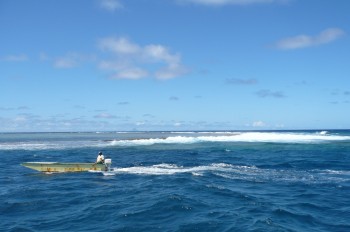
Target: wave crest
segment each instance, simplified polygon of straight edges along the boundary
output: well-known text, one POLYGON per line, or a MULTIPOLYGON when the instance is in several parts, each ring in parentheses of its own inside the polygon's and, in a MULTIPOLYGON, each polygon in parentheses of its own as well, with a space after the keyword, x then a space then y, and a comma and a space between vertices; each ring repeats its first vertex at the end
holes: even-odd
POLYGON ((284 143, 312 143, 332 141, 341 141, 350 140, 350 136, 333 135, 329 135, 327 131, 322 131, 316 134, 304 133, 294 133, 272 132, 249 132, 237 133, 226 135, 214 135, 216 134, 201 136, 172 136, 164 138, 133 139, 131 140, 114 140, 110 142, 110 145, 115 146, 134 146, 143 145, 166 144, 188 144, 204 142, 261 142, 284 143))

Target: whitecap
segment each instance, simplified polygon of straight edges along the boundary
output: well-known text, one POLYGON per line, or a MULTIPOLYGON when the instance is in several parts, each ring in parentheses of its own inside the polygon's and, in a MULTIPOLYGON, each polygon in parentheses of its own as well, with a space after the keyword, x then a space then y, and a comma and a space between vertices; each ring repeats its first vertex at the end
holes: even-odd
POLYGON ((285 170, 267 169, 257 168, 256 166, 236 165, 224 163, 214 163, 207 165, 188 167, 179 166, 175 164, 162 163, 149 166, 139 166, 120 168, 114 168, 108 172, 101 172, 105 175, 125 174, 142 175, 174 175, 187 173, 192 175, 201 177, 207 174, 212 174, 222 178, 234 180, 240 180, 258 182, 298 182, 308 184, 339 183, 350 180, 348 171, 320 170, 307 170, 303 171, 297 170, 285 170))
POLYGON ((150 138, 142 139, 120 140, 116 140, 110 141, 109 146, 142 146, 158 144, 189 144, 205 142, 260 142, 283 143, 314 143, 336 141, 343 141, 350 140, 350 136, 334 135, 330 135, 324 132, 314 134, 310 133, 277 132, 244 132, 240 133, 236 133, 228 135, 212 135, 190 136, 172 136, 164 138, 150 138))
POLYGON ((320 135, 324 135, 328 134, 328 131, 323 131, 319 132, 320 135))

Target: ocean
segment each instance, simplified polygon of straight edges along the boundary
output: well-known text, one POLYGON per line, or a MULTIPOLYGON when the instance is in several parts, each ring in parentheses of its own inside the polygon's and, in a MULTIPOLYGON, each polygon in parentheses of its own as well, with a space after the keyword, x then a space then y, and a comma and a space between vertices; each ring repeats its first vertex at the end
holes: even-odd
POLYGON ((93 132, 59 133, 0 133, 0 231, 350 231, 350 130, 313 130, 311 131, 229 131, 145 132, 93 132), (55 173, 51 174, 40 173, 19 165, 24 162, 95 162, 99 150, 112 160, 112 170, 108 172, 55 173))

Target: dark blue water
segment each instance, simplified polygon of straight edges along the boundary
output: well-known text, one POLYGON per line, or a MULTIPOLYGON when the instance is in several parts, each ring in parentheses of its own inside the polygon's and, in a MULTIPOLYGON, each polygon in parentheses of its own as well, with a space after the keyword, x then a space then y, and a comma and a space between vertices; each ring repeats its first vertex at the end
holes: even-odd
POLYGON ((182 133, 160 132, 125 133, 46 133, 0 134, 0 219, 0 231, 179 231, 350 231, 350 131, 338 131, 216 132, 192 132, 182 133), (52 174, 45 174, 20 166, 20 162, 41 161, 74 162, 94 162, 99 150, 112 159, 114 170, 108 173, 96 172, 52 174))

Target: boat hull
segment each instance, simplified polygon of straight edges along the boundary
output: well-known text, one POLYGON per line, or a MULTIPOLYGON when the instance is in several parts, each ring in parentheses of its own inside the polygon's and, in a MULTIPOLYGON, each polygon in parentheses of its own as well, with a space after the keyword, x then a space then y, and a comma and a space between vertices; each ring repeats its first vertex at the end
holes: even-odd
POLYGON ((102 164, 88 163, 68 163, 48 162, 25 162, 27 163, 22 163, 21 165, 31 169, 36 170, 42 172, 81 172, 93 170, 94 171, 106 171, 107 169, 106 165, 102 164))

